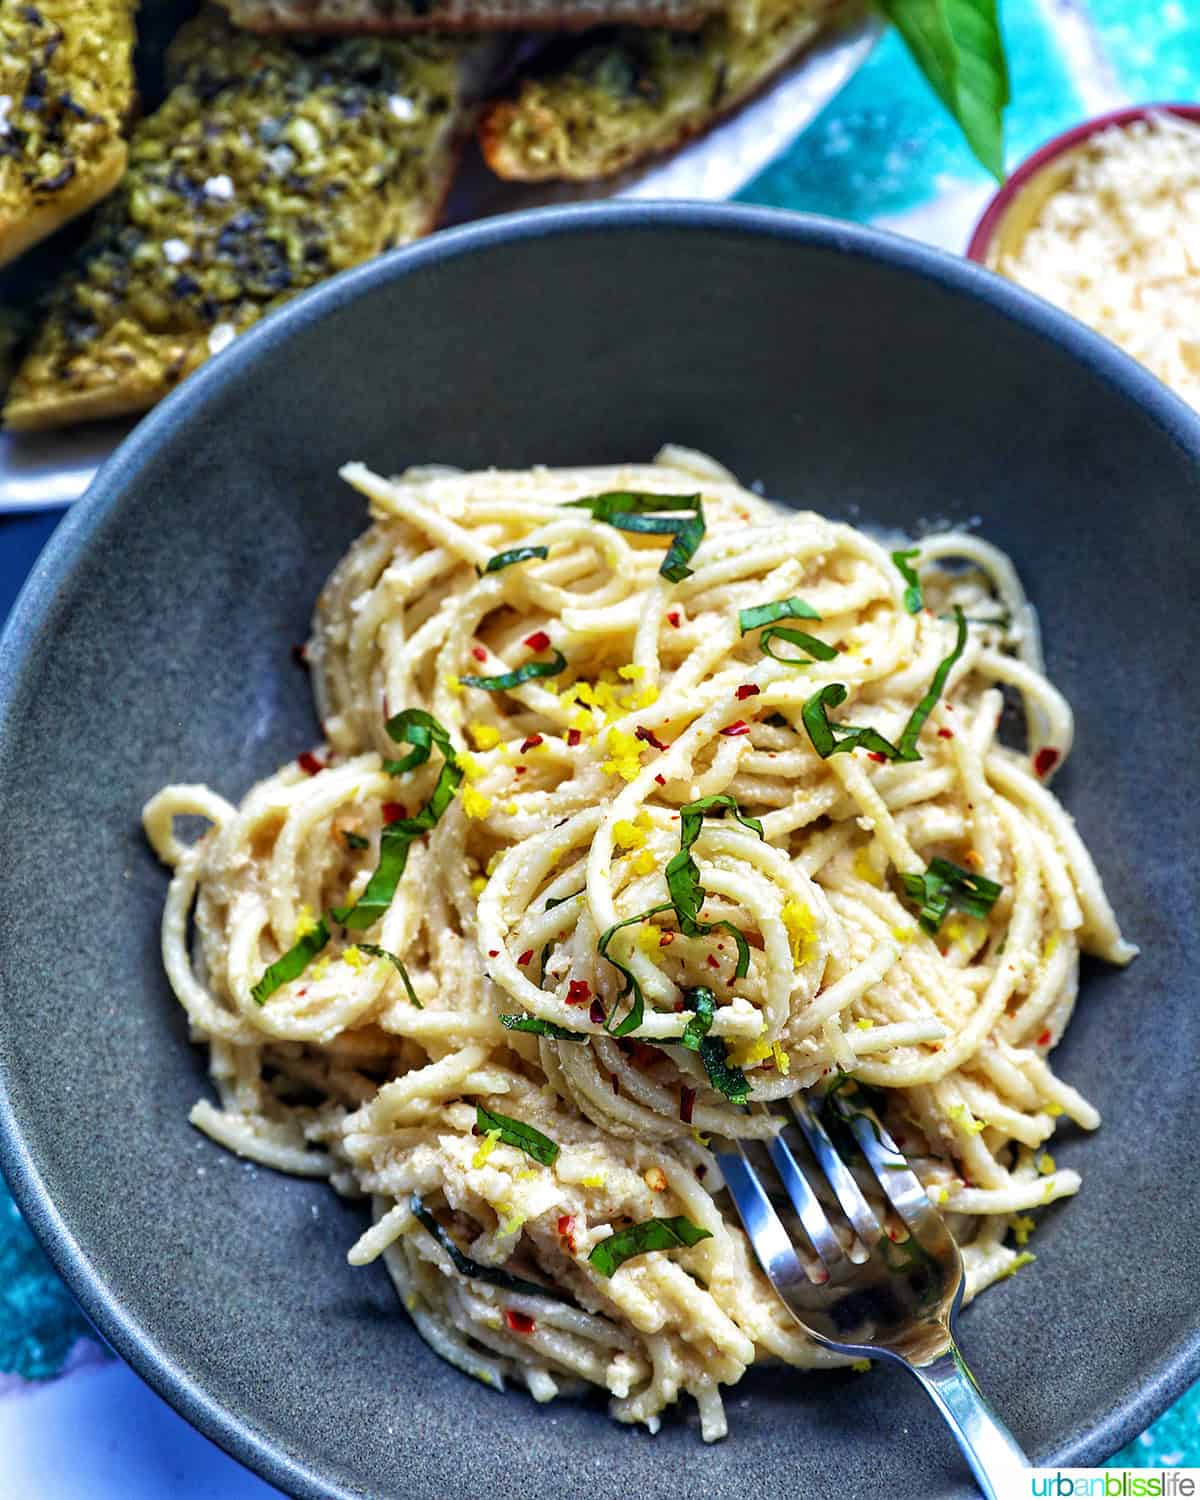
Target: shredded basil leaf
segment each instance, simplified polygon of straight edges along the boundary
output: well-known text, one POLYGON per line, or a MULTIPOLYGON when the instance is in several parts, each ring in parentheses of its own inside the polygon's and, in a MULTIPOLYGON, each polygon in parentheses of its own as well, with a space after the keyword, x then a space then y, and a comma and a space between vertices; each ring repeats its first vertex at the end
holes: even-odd
POLYGON ((483 568, 480 576, 495 573, 515 564, 534 559, 547 559, 549 547, 542 545, 535 546, 522 546, 498 553, 491 557, 483 568))
POLYGON ((806 700, 802 709, 802 720, 812 745, 821 758, 826 759, 839 752, 849 752, 860 747, 884 756, 890 760, 921 757, 904 757, 896 746, 872 728, 830 723, 827 710, 840 706, 847 696, 847 688, 841 683, 831 683, 820 689, 806 700))
POLYGON ((406 709, 390 718, 384 726, 389 737, 397 743, 407 743, 413 746, 411 753, 399 761, 384 761, 383 769, 388 775, 400 776, 428 762, 432 748, 435 743, 448 763, 454 763, 454 755, 447 730, 431 715, 422 709, 406 709))
POLYGON ((544 909, 548 911, 571 900, 585 892, 583 887, 579 891, 573 892, 565 896, 554 898, 547 898, 544 909))
POLYGON ((532 1282, 516 1276, 498 1267, 481 1264, 465 1254, 427 1208, 417 1193, 412 1193, 408 1204, 415 1217, 445 1251, 458 1271, 464 1276, 483 1281, 509 1291, 575 1305, 572 1299, 557 1289, 532 1282))
POLYGON ((631 1225, 619 1230, 593 1247, 588 1256, 589 1261, 602 1276, 611 1277, 619 1266, 632 1257, 652 1251, 694 1246, 711 1236, 711 1232, 694 1224, 683 1215, 669 1218, 655 1218, 631 1225))
POLYGON ((588 1034, 570 1030, 538 1017, 523 1015, 500 1014, 499 1019, 503 1027, 508 1030, 538 1035, 557 1040, 583 1042, 588 1041, 588 1034))
POLYGON ((417 995, 405 966, 398 956, 383 947, 371 944, 357 944, 359 950, 371 956, 385 960, 391 964, 399 974, 410 1002, 418 1009, 424 1009, 417 995))
POLYGON ((535 1128, 525 1123, 490 1110, 477 1103, 476 1108, 477 1113, 476 1126, 481 1135, 497 1130, 502 1141, 523 1151, 544 1166, 551 1166, 557 1158, 560 1148, 556 1143, 535 1128))
POLYGON ((622 530, 647 534, 672 535, 673 541, 658 572, 670 581, 678 582, 692 574, 687 565, 706 533, 701 494, 682 496, 617 491, 568 502, 566 508, 581 508, 589 510, 593 518, 622 530), (693 515, 682 522, 653 512, 692 511, 693 515))
POLYGON ((927 932, 936 934, 950 906, 954 905, 979 920, 986 920, 1003 889, 1002 884, 964 869, 950 861, 938 857, 931 861, 924 874, 904 873, 901 878, 906 894, 919 905, 918 921, 927 932))
POLYGON ((907 612, 916 615, 923 607, 923 598, 922 589, 918 573, 911 565, 910 560, 920 557, 920 548, 913 548, 891 552, 891 560, 907 585, 903 598, 904 607, 907 612))
POLYGON ((782 656, 771 649, 770 642, 775 638, 796 646, 809 653, 809 659, 830 661, 839 655, 838 649, 807 633, 786 627, 772 626, 762 631, 759 641, 760 650, 770 658, 783 664, 794 665, 806 664, 804 658, 782 656))
POLYGON ((252 986, 251 995, 257 1004, 262 1005, 275 990, 299 977, 310 962, 328 943, 330 935, 326 921, 322 918, 317 923, 314 929, 302 937, 276 961, 267 967, 257 982, 252 986))
POLYGON ((811 606, 797 596, 792 596, 786 599, 741 610, 738 615, 740 633, 744 635, 751 630, 774 623, 781 619, 790 618, 820 621, 821 617, 811 606))
POLYGON ((711 1085, 734 1104, 743 1105, 748 1102, 750 1086, 749 1081, 740 1067, 728 1061, 726 1043, 720 1038, 709 1035, 704 1037, 699 1046, 698 1051, 711 1085))
POLYGON ((387 763, 384 769, 409 769, 428 760, 431 745, 436 744, 445 760, 430 798, 414 817, 400 819, 384 826, 381 832, 379 861, 362 895, 353 907, 334 908, 332 916, 346 927, 358 930, 368 928, 387 911, 405 869, 410 846, 419 837, 434 827, 449 805, 464 776, 444 727, 422 710, 407 710, 387 722, 388 733, 395 739, 404 739, 415 746, 412 754, 399 763, 387 763))
POLYGON ((712 990, 706 987, 698 987, 687 992, 685 1000, 693 1013, 681 1036, 682 1045, 691 1050, 699 1052, 701 1043, 710 1030, 715 1014, 715 998, 712 990))
POLYGON ((597 952, 621 974, 623 982, 615 1003, 606 1023, 606 1030, 615 1037, 625 1036, 640 1026, 644 1016, 644 996, 637 978, 629 967, 609 954, 608 949, 614 935, 621 929, 643 921, 656 914, 672 909, 672 903, 666 902, 618 922, 607 928, 598 941, 597 952), (631 996, 630 1010, 619 1024, 614 1025, 620 1001, 631 996))
POLYGON ((763 838, 763 827, 760 821, 742 814, 735 799, 728 793, 712 795, 684 805, 680 811, 681 822, 680 851, 668 864, 665 873, 672 904, 681 930, 687 937, 705 936, 716 930, 728 931, 735 940, 738 954, 734 977, 743 978, 748 972, 750 959, 749 946, 744 935, 732 922, 702 923, 698 916, 708 894, 700 884, 699 870, 690 852, 700 833, 704 818, 717 810, 730 809, 740 823, 763 838))
POLYGON ((550 661, 529 660, 511 672, 492 677, 465 675, 460 678, 461 683, 465 686, 491 691, 508 691, 534 679, 551 677, 559 674, 567 667, 567 661, 564 655, 555 648, 550 661))
POLYGON ((956 643, 949 655, 942 660, 936 670, 929 689, 914 709, 900 738, 898 747, 899 759, 910 761, 922 759, 916 748, 918 738, 925 722, 938 700, 953 667, 962 655, 967 641, 968 629, 961 607, 955 605, 954 612, 957 624, 956 643))
POLYGON ((369 848, 369 839, 355 832, 349 831, 343 831, 343 837, 346 847, 351 850, 361 850, 369 848))

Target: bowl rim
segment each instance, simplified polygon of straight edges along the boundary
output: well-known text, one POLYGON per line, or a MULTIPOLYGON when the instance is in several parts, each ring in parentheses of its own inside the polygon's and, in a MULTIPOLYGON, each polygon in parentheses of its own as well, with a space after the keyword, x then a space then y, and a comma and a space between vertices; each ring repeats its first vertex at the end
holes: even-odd
MULTIPOLYGON (((508 214, 445 231, 367 262, 309 290, 274 312, 205 364, 143 419, 106 462, 54 533, 18 597, 0 640, 0 767, 5 762, 13 710, 28 654, 62 586, 85 558, 90 539, 119 504, 129 478, 153 464, 161 445, 230 378, 264 361, 293 334, 379 287, 421 269, 531 238, 594 231, 696 231, 737 233, 816 247, 884 264, 937 284, 953 295, 979 299, 1010 321, 1059 346, 1142 409, 1200 468, 1200 415, 1117 347, 1041 299, 959 257, 890 232, 815 215, 736 204, 638 201, 559 206, 508 214)), ((362 1500, 359 1496, 317 1473, 310 1457, 299 1457, 254 1428, 249 1418, 223 1405, 187 1374, 111 1293, 50 1197, 13 1105, 7 1060, 0 1051, 0 1170, 27 1223, 100 1336, 175 1410, 238 1461, 298 1500, 362 1500)), ((1165 1350, 1134 1389, 1122 1389, 1093 1427, 1069 1433, 1042 1462, 1067 1468, 1101 1462, 1144 1428, 1200 1376, 1200 1319, 1195 1327, 1165 1350)))
POLYGON ((1173 114, 1184 119, 1200 123, 1200 106, 1181 101, 1127 105, 1092 117, 1055 135, 1020 163, 991 197, 973 231, 965 253, 967 260, 986 267, 991 244, 1011 204, 1020 192, 1040 171, 1065 153, 1083 144, 1093 136, 1112 126, 1120 127, 1154 115, 1173 114))

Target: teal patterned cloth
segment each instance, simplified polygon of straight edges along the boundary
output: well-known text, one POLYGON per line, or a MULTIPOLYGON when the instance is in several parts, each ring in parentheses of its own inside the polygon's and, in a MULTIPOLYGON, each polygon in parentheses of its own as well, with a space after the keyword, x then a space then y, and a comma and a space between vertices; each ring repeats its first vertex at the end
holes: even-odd
MULTIPOLYGON (((898 217, 959 191, 981 191, 988 182, 948 120, 938 111, 895 37, 888 36, 847 87, 791 147, 739 195, 743 201, 814 211, 859 221, 898 217)), ((1013 74, 1013 102, 1008 119, 1009 161, 1014 163, 1054 133, 1125 95, 1134 100, 1195 100, 1200 93, 1200 9, 1195 0, 1089 0, 1102 84, 1099 88, 1078 56, 1066 61, 1047 22, 1048 14, 1068 9, 1067 0, 1001 0, 1013 74)), ((14 1378, 38 1382, 58 1375, 88 1324, 44 1258, 0 1182, 0 1394, 14 1378)), ((1200 1466, 1200 1387, 1196 1387, 1111 1462, 1129 1466, 1200 1466)))

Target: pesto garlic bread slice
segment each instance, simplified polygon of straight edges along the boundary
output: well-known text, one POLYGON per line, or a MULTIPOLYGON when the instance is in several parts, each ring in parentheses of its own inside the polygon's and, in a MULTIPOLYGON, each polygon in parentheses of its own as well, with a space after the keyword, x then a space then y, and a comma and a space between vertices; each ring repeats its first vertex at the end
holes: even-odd
POLYGON ((489 167, 502 178, 521 181, 563 179, 584 181, 608 176, 681 144, 741 104, 808 45, 830 21, 857 9, 843 0, 765 0, 711 19, 696 33, 625 28, 548 52, 542 65, 522 80, 515 98, 496 102, 485 111, 480 128, 481 147, 489 167))
POLYGON ((572 31, 617 24, 693 27, 719 8, 722 0, 222 0, 238 25, 261 32, 360 33, 397 33, 421 31, 541 30, 572 31))
POLYGON ((304 288, 433 227, 472 114, 468 99, 479 54, 477 44, 440 37, 283 41, 237 31, 215 10, 183 29, 168 55, 169 94, 161 109, 138 125, 131 138, 129 168, 116 195, 104 206, 77 262, 52 292, 47 315, 10 388, 3 418, 12 429, 39 428, 144 410, 273 306, 304 288))
POLYGON ((40 0, 37 5, 0 0, 0 266, 112 192, 124 169, 127 154, 123 132, 133 99, 134 0, 40 0))

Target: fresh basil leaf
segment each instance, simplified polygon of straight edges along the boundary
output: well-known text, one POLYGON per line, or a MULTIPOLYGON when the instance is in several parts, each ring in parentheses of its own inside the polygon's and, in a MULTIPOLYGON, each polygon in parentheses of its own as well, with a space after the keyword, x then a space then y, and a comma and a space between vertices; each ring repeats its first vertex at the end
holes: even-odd
POLYGON ((710 1237, 711 1232, 694 1224, 683 1215, 669 1218, 655 1218, 625 1227, 599 1243, 589 1252, 588 1260, 602 1276, 611 1277, 619 1266, 632 1257, 649 1252, 693 1246, 710 1237))
POLYGON ((588 1034, 570 1030, 538 1017, 523 1015, 500 1014, 499 1019, 503 1027, 508 1030, 543 1036, 554 1040, 583 1042, 588 1041, 588 1034))
POLYGON ((912 761, 922 759, 916 748, 918 738, 926 720, 940 697, 952 668, 962 655, 967 642, 968 628, 961 608, 956 605, 953 609, 957 624, 956 643, 949 655, 942 660, 936 670, 929 689, 914 709, 899 740, 897 759, 912 761))
POLYGON ((542 545, 535 546, 521 546, 498 553, 491 557, 482 569, 481 576, 500 571, 518 563, 533 559, 547 559, 549 547, 542 545))
POLYGON ((555 648, 550 661, 529 660, 511 672, 492 677, 465 675, 460 678, 462 685, 489 691, 508 691, 531 680, 556 676, 567 667, 567 659, 555 648))
POLYGON ((711 1028, 715 1013, 715 997, 711 989, 704 987, 698 987, 687 992, 684 1002, 693 1012, 681 1036, 682 1045, 690 1050, 699 1052, 701 1044, 711 1028))
POLYGON ((780 655, 771 649, 770 642, 775 638, 796 646, 809 653, 810 660, 831 661, 839 654, 838 649, 808 633, 785 627, 773 626, 763 630, 759 638, 759 649, 770 658, 783 664, 794 665, 806 664, 804 658, 780 655))
POLYGON ((797 595, 785 599, 740 610, 738 616, 740 633, 744 635, 750 631, 786 618, 804 619, 820 621, 821 615, 797 595))
POLYGON ((742 1068, 729 1062, 725 1042, 720 1038, 709 1035, 704 1037, 697 1048, 711 1086, 736 1105, 744 1105, 748 1102, 750 1085, 742 1068))
POLYGON ((629 967, 609 954, 608 949, 612 939, 618 931, 664 911, 672 909, 672 903, 666 902, 613 924, 600 937, 597 944, 597 952, 621 974, 623 982, 612 1010, 606 1022, 606 1030, 615 1037, 624 1036, 634 1031, 641 1025, 644 1015, 644 996, 637 978, 629 967), (614 1025, 620 1001, 631 996, 630 1008, 625 1017, 619 1024, 614 1025))
POLYGON ((448 731, 423 710, 407 710, 388 721, 387 729, 391 737, 415 745, 412 754, 399 763, 386 763, 385 770, 396 766, 405 771, 428 760, 431 746, 436 744, 445 760, 430 798, 414 817, 400 819, 384 826, 381 832, 379 861, 365 889, 354 907, 335 908, 332 913, 336 920, 351 929, 361 930, 369 927, 388 910, 404 872, 411 843, 437 825, 462 781, 464 773, 449 742, 448 731))
POLYGON ((919 905, 918 919, 922 927, 931 934, 936 934, 950 906, 954 905, 979 920, 986 920, 1003 889, 1002 884, 964 869, 950 861, 938 857, 931 861, 924 874, 902 873, 901 878, 906 894, 919 905))
POLYGON ((734 977, 743 978, 748 973, 750 958, 749 946, 743 933, 732 922, 702 923, 698 916, 708 894, 700 884, 699 870, 690 852, 700 834, 704 817, 718 810, 731 810, 738 821, 761 838, 765 837, 761 821, 742 814, 735 799, 728 793, 709 795, 681 807, 680 850, 667 865, 665 876, 673 907, 681 930, 687 936, 705 936, 716 930, 728 931, 735 941, 738 954, 734 977))
POLYGON ((913 548, 891 552, 891 559, 907 586, 903 598, 904 607, 907 612, 916 615, 923 607, 923 595, 919 575, 911 565, 911 559, 919 558, 920 548, 913 548))
POLYGON ((409 1206, 415 1217, 445 1251, 455 1267, 464 1276, 479 1280, 518 1294, 541 1297, 574 1306, 574 1300, 556 1288, 542 1285, 511 1274, 501 1268, 480 1263, 465 1254, 427 1208, 418 1194, 414 1193, 409 1198, 409 1206))
POLYGON ((423 1008, 413 986, 405 966, 398 956, 386 949, 377 945, 361 943, 357 945, 360 951, 372 956, 389 962, 399 973, 409 1001, 419 1010, 423 1008))
POLYGON ((328 943, 330 935, 326 921, 322 917, 312 931, 302 937, 276 961, 267 967, 259 979, 251 988, 251 996, 257 1004, 262 1005, 271 994, 283 985, 297 979, 312 960, 328 943))
POLYGON ((544 909, 548 911, 571 900, 585 892, 583 887, 579 891, 573 892, 565 896, 554 898, 547 898, 544 909))
POLYGON ((351 850, 361 850, 369 848, 370 843, 369 839, 353 831, 343 831, 343 837, 346 847, 351 850))
POLYGON ((909 52, 944 106, 958 123, 973 154, 998 181, 1004 178, 1003 111, 1009 100, 1009 84, 1003 37, 999 22, 997 0, 877 0, 882 13, 895 25, 909 52))
POLYGON ((705 521, 700 493, 686 496, 649 494, 640 492, 607 492, 567 503, 566 508, 581 508, 589 510, 594 519, 626 531, 647 534, 673 535, 673 541, 659 570, 660 575, 675 583, 691 575, 687 565, 705 535, 705 521), (693 515, 683 522, 653 513, 662 512, 694 511, 693 515))
POLYGON ((525 1123, 490 1110, 477 1103, 476 1108, 477 1113, 476 1126, 481 1135, 497 1130, 502 1141, 523 1151, 544 1166, 552 1166, 557 1157, 560 1149, 556 1143, 535 1128, 525 1123))
POLYGON ((921 759, 916 755, 905 757, 898 748, 874 729, 830 722, 828 718, 828 710, 839 706, 847 698, 847 689, 842 683, 831 683, 820 689, 806 700, 802 709, 802 720, 813 747, 821 758, 827 759, 835 753, 849 752, 860 747, 892 760, 903 759, 921 759))
POLYGON ((428 762, 432 748, 435 743, 448 763, 453 763, 455 759, 448 732, 435 717, 420 709, 406 709, 390 718, 384 726, 389 737, 398 743, 408 743, 414 747, 409 755, 398 761, 385 761, 383 768, 388 775, 402 775, 428 762))

